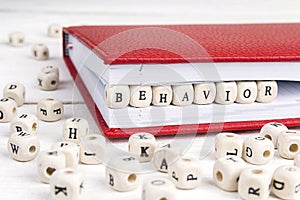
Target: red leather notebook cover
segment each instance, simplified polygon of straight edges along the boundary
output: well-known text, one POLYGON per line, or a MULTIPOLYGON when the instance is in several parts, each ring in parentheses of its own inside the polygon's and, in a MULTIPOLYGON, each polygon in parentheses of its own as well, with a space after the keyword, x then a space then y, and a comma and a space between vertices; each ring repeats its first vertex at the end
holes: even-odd
MULTIPOLYGON (((266 122, 277 121, 289 126, 300 126, 300 119, 297 118, 241 122, 229 122, 214 124, 179 125, 171 126, 136 128, 129 128, 121 129, 108 127, 84 84, 83 83, 67 53, 66 47, 68 43, 67 35, 70 34, 75 37, 92 50, 107 64, 126 64, 149 63, 170 63, 193 62, 205 62, 209 61, 218 62, 267 62, 300 61, 300 24, 233 24, 229 25, 176 25, 154 26, 84 26, 64 28, 64 40, 63 44, 64 52, 64 58, 69 70, 82 94, 86 103, 97 123, 99 127, 108 138, 116 138, 129 137, 132 133, 144 131, 157 135, 168 135, 225 131, 249 130, 261 128, 266 122), (173 38, 172 42, 161 40, 158 45, 166 48, 152 48, 151 45, 145 48, 137 49, 132 50, 131 46, 137 38, 137 32, 131 30, 138 30, 138 42, 145 41, 151 41, 150 37, 172 31, 182 34, 195 41, 205 49, 205 53, 195 53, 192 49, 180 51, 190 44, 185 43, 187 40, 178 39, 178 42, 173 38), (168 50, 168 48, 179 49, 179 54, 168 50), (110 37, 116 37, 112 42, 108 42, 110 37), (121 34, 127 32, 126 36, 121 34)), ((163 38, 163 36, 156 38, 163 38)))

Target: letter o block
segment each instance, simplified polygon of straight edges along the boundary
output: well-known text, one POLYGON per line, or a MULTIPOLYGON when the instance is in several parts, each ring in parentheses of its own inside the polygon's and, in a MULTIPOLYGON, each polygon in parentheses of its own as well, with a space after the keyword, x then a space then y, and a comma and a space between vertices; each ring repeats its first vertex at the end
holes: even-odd
POLYGON ((128 106, 130 99, 130 91, 129 86, 125 85, 121 85, 115 86, 106 85, 105 90, 105 99, 106 105, 110 108, 124 108, 128 106))
POLYGON ((257 85, 255 81, 241 81, 237 82, 237 95, 236 102, 238 103, 247 104, 254 103, 257 97, 257 85))
POLYGON ((294 166, 289 166, 285 165, 287 166, 282 166, 277 168, 275 171, 273 175, 272 186, 272 192, 278 197, 282 199, 299 199, 300 197, 300 169, 294 166))
POLYGON ((17 105, 15 101, 11 99, 7 98, 3 98, 1 99, 0 100, 0 122, 8 122, 12 120, 16 115, 17 111, 17 105))

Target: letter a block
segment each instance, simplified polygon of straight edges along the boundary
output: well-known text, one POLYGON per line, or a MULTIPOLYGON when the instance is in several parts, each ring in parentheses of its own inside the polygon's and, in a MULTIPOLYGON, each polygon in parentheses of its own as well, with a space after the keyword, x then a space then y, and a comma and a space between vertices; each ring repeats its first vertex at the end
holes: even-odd
POLYGON ((192 84, 189 84, 185 85, 174 85, 172 86, 173 92, 173 98, 172 103, 175 105, 180 106, 184 106, 192 104, 192 103, 194 99, 194 89, 192 84))

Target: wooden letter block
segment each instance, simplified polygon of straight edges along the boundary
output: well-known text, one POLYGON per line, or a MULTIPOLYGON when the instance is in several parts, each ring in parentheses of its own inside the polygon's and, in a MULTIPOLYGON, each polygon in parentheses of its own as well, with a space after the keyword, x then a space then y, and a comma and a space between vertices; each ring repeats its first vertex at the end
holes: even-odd
POLYGON ((32 55, 34 59, 39 60, 48 60, 49 58, 49 51, 47 46, 43 44, 36 44, 32 46, 32 55))
POLYGON ((202 174, 201 166, 198 160, 191 158, 186 157, 182 157, 177 160, 169 165, 168 173, 169 177, 176 187, 182 189, 193 189, 197 187, 200 183, 202 179, 202 174))
POLYGON ((278 94, 278 86, 276 81, 257 81, 257 86, 258 90, 257 97, 256 101, 258 102, 265 103, 269 103, 273 101, 274 101, 278 94))
POLYGON ((244 141, 243 150, 243 156, 242 156, 244 160, 252 164, 257 165, 267 164, 274 156, 274 146, 272 142, 268 139, 264 137, 258 136, 250 136, 244 141))
POLYGON ((48 36, 54 38, 58 38, 62 36, 62 27, 60 25, 56 24, 51 24, 50 26, 49 24, 48 31, 48 36))
POLYGON ((163 178, 151 178, 153 179, 149 180, 143 185, 142 200, 176 200, 176 190, 173 184, 170 180, 163 178))
POLYGON ((170 104, 172 100, 172 90, 171 86, 154 86, 152 87, 153 95, 152 104, 156 106, 165 106, 170 105, 170 104))
POLYGON ((243 159, 236 157, 225 157, 218 159, 215 163, 213 169, 213 176, 214 182, 217 186, 223 190, 231 192, 237 191, 238 189, 238 182, 240 174, 245 167, 246 167, 246 164, 243 159))
POLYGON ((13 32, 15 33, 11 33, 9 36, 9 44, 14 47, 20 47, 24 45, 25 39, 25 35, 23 33, 19 32, 13 32))
POLYGON ((8 151, 11 157, 15 160, 24 162, 33 160, 37 155, 39 151, 40 147, 40 143, 37 136, 34 134, 29 133, 21 131, 21 132, 12 133, 8 141, 7 146, 8 151))
POLYGON ((216 92, 217 90, 215 101, 217 103, 225 105, 234 103, 236 99, 237 95, 237 87, 236 82, 217 82, 216 85, 216 92))
POLYGON ((270 192, 270 186, 272 179, 272 173, 264 169, 256 168, 246 168, 241 172, 238 183, 238 192, 240 196, 244 199, 249 200, 255 199, 260 200, 267 200, 269 196, 270 192))
POLYGON ((216 88, 215 83, 211 82, 206 82, 202 83, 194 84, 194 94, 195 92, 194 99, 194 103, 199 104, 210 104, 214 102, 215 101, 216 93, 216 88))
POLYGON ((35 115, 27 113, 22 113, 11 121, 10 125, 10 129, 11 133, 24 131, 27 132, 35 134, 37 134, 38 128, 39 127, 39 123, 37 118, 35 115))
POLYGON ((286 165, 284 166, 278 167, 275 171, 273 175, 272 186, 272 192, 278 197, 282 199, 299 199, 300 197, 300 191, 299 193, 300 187, 300 169, 294 166, 290 166, 286 165))
POLYGON ((152 101, 152 91, 151 86, 130 86, 130 105, 134 107, 143 108, 141 107, 146 107, 150 106, 150 105, 152 101))
POLYGON ((238 103, 247 104, 254 103, 257 97, 257 85, 255 81, 241 81, 237 82, 237 95, 236 102, 238 103))
POLYGON ((131 135, 128 141, 128 151, 134 155, 140 162, 147 162, 151 160, 152 159, 156 143, 156 139, 155 138, 152 134, 144 132, 140 132, 142 133, 138 133, 131 135))
POLYGON ((58 142, 54 144, 51 146, 51 150, 56 151, 62 152, 65 155, 66 159, 66 167, 71 168, 75 168, 77 167, 79 163, 79 159, 80 147, 76 145, 76 144, 72 142, 65 141, 63 142, 58 142))
POLYGON ((81 196, 84 188, 83 183, 84 179, 83 174, 79 171, 69 168, 64 169, 56 170, 50 178, 50 191, 51 195, 54 200, 78 200, 82 199, 81 196))
POLYGON ((49 183, 50 179, 50 178, 55 171, 58 170, 66 168, 66 159, 65 155, 61 152, 57 151, 43 151, 39 153, 37 158, 38 176, 40 181, 44 183, 49 183))
POLYGON ((1 99, 0 100, 0 122, 9 122, 13 119, 15 118, 17 111, 17 105, 15 101, 11 99, 7 98, 3 98, 1 99))
POLYGON ((173 92, 173 96, 172 103, 175 105, 180 106, 184 106, 192 104, 192 103, 194 99, 194 89, 192 84, 188 84, 184 85, 173 85, 172 88, 173 92))
POLYGON ((287 159, 294 159, 295 155, 299 153, 300 151, 300 131, 287 130, 289 131, 284 131, 279 135, 278 140, 278 152, 281 157, 287 159))
POLYGON ((40 100, 37 105, 37 113, 38 117, 40 120, 49 122, 56 121, 60 120, 62 118, 64 111, 63 103, 56 99, 48 98, 49 99, 40 100))
POLYGON ((9 98, 14 100, 17 104, 17 106, 20 106, 24 104, 25 100, 25 88, 23 84, 19 83, 10 83, 6 85, 3 91, 3 97, 5 98, 9 98))
POLYGON ((117 191, 121 191, 123 192, 127 191, 131 191, 137 188, 140 184, 140 176, 136 171, 138 165, 139 167, 139 163, 134 157, 130 157, 122 156, 124 157, 119 157, 111 159, 108 163, 106 167, 106 181, 110 188, 111 188, 117 191))
POLYGON ((86 135, 82 141, 81 139, 80 148, 80 159, 81 163, 85 164, 94 165, 102 163, 103 160, 104 162, 105 150, 105 143, 106 143, 105 139, 102 135, 98 134, 88 134, 90 135, 86 135))
POLYGON ((220 158, 228 156, 236 156, 241 158, 242 157, 243 147, 243 142, 244 142, 243 138, 239 135, 233 133, 229 133, 223 132, 225 133, 220 133, 216 136, 215 141, 215 156, 217 159, 220 158))
POLYGON ((65 121, 63 128, 63 137, 65 141, 69 141, 73 142, 77 144, 80 144, 81 139, 87 135, 89 131, 89 126, 88 122, 84 118, 80 118, 74 117, 75 118, 70 118, 65 121))
POLYGON ((130 99, 130 91, 129 86, 123 85, 114 86, 106 85, 105 90, 105 99, 106 105, 110 108, 124 108, 127 106, 128 106, 130 99))
POLYGON ((284 124, 276 122, 271 122, 266 124, 261 128, 260 133, 260 135, 269 139, 273 142, 275 148, 279 147, 278 146, 278 138, 280 134, 284 131, 287 131, 288 129, 284 124))

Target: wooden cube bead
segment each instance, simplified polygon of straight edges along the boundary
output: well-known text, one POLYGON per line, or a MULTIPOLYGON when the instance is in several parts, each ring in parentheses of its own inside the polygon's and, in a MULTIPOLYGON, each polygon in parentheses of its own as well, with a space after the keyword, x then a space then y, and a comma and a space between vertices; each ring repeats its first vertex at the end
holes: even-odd
POLYGON ((215 141, 215 156, 217 159, 220 158, 228 156, 236 156, 241 158, 242 157, 243 147, 243 142, 244 142, 243 138, 239 135, 233 133, 229 133, 223 132, 225 133, 220 133, 216 136, 215 141))
POLYGON ((270 187, 272 179, 272 173, 271 173, 265 169, 255 168, 246 168, 241 172, 238 183, 238 192, 241 197, 246 200, 253 200, 255 199, 260 200, 264 200, 268 199, 270 192, 270 187))
POLYGON ((40 143, 38 137, 34 134, 28 133, 23 131, 21 132, 12 133, 7 143, 7 148, 10 155, 14 160, 20 161, 24 162, 33 160, 37 155, 39 151, 40 147, 40 143))
POLYGON ((194 99, 194 89, 192 84, 188 84, 184 85, 174 85, 172 86, 173 94, 172 104, 175 105, 180 106, 184 106, 192 104, 194 99))
POLYGON ((155 138, 152 134, 144 132, 139 132, 141 133, 136 133, 130 136, 128 142, 128 151, 134 155, 140 162, 147 162, 151 160, 152 159, 156 143, 156 139, 155 138))
POLYGON ((176 190, 173 184, 170 180, 163 178, 153 178, 144 183, 143 187, 142 196, 142 200, 176 200, 176 190))
POLYGON ((22 113, 11 121, 10 125, 10 129, 11 133, 24 131, 27 132, 35 134, 37 134, 38 128, 39 127, 39 123, 37 118, 35 115, 27 113, 22 113))
POLYGON ((23 84, 14 82, 16 83, 10 83, 5 86, 3 92, 3 97, 5 98, 9 98, 14 100, 17 104, 17 106, 20 106, 24 104, 25 100, 25 86, 23 84))
POLYGON ((216 88, 215 83, 211 82, 204 82, 202 83, 194 84, 194 103, 198 104, 202 104, 202 105, 206 104, 210 104, 214 102, 215 101, 216 93, 216 88))
POLYGON ((7 98, 4 98, 0 99, 0 122, 9 122, 13 119, 15 118, 17 111, 17 104, 14 100, 7 98))
POLYGON ((134 107, 140 107, 138 108, 146 107, 150 106, 150 105, 152 101, 152 91, 151 86, 130 86, 130 105, 134 107))
POLYGON ((288 130, 289 131, 284 131, 279 135, 278 140, 278 152, 281 157, 287 159, 294 159, 295 155, 299 153, 300 151, 300 131, 288 130))
POLYGON ((54 144, 51 146, 51 150, 56 151, 62 152, 65 156, 66 158, 66 167, 71 168, 75 168, 78 166, 79 162, 79 158, 80 148, 75 143, 67 141, 62 141, 64 142, 58 142, 54 144))
POLYGON ((202 175, 203 173, 201 169, 201 166, 198 160, 192 158, 186 157, 182 157, 177 160, 169 165, 168 173, 169 177, 176 187, 182 189, 193 189, 197 187, 200 183, 202 179, 202 175))
POLYGON ((237 191, 238 189, 238 181, 242 170, 246 168, 246 164, 244 160, 238 157, 224 157, 217 160, 216 161, 213 168, 213 176, 214 182, 217 186, 223 190, 231 192, 237 191))
POLYGON ((168 168, 170 164, 179 158, 180 153, 173 147, 171 143, 167 143, 163 142, 156 145, 155 150, 153 156, 153 163, 155 167, 158 171, 166 173, 168 172, 168 168))
POLYGON ((127 191, 131 191, 137 188, 140 184, 140 175, 136 173, 137 166, 139 166, 139 162, 134 157, 126 156, 121 156, 123 157, 119 157, 111 159, 108 163, 106 167, 106 181, 110 188, 111 188, 117 191, 121 191, 123 192, 127 191))
POLYGON ((80 144, 80 162, 84 164, 94 165, 102 163, 104 161, 105 151, 105 143, 106 143, 105 139, 102 135, 98 134, 88 134, 90 135, 86 135, 80 144))
POLYGON ((54 38, 58 38, 62 36, 62 27, 60 25, 56 24, 51 24, 50 26, 49 24, 48 31, 48 36, 54 38))
POLYGON ((54 200, 80 200, 83 192, 84 187, 83 182, 84 182, 84 178, 83 174, 79 171, 71 168, 68 168, 64 169, 56 170, 50 178, 50 191, 51 195, 54 200))
POLYGON ((9 44, 14 47, 19 47, 24 46, 25 39, 25 35, 23 33, 19 32, 16 32, 9 34, 9 44))
POLYGON ((238 81, 237 84, 237 97, 235 101, 238 103, 247 104, 254 103, 257 97, 257 85, 255 81, 238 81))
POLYGON ((172 90, 171 86, 153 86, 152 88, 153 96, 152 100, 152 104, 156 106, 165 106, 170 105, 170 104, 172 100, 172 90))
POLYGON ((287 131, 288 129, 284 124, 276 122, 271 122, 266 124, 261 128, 260 133, 260 135, 269 139, 273 142, 275 148, 279 147, 278 146, 278 138, 280 134, 284 131, 287 131))
POLYGON ((48 60, 49 58, 49 50, 47 46, 43 44, 36 44, 32 46, 32 55, 34 59, 39 60, 48 60))
POLYGON ((37 115, 40 120, 49 122, 56 121, 60 120, 62 117, 64 112, 64 108, 62 102, 59 101, 59 100, 51 98, 46 98, 48 99, 41 100, 38 102, 37 107, 37 115))
POLYGON ((250 136, 244 141, 243 148, 243 159, 249 163, 257 165, 267 164, 274 156, 274 146, 271 140, 268 139, 264 137, 258 136, 250 136))
POLYGON ((116 86, 106 85, 105 90, 105 99, 106 105, 110 108, 124 108, 129 105, 130 97, 130 91, 129 86, 125 85, 118 85, 116 86))
POLYGON ((217 103, 225 105, 234 103, 236 99, 237 95, 237 87, 236 82, 230 81, 232 82, 217 82, 216 85, 216 92, 217 90, 215 101, 217 103))
POLYGON ((273 175, 272 186, 272 192, 278 197, 282 199, 299 199, 300 197, 300 191, 299 193, 300 187, 300 168, 294 166, 284 165, 286 166, 281 166, 276 169, 273 175))
POLYGON ((278 86, 276 81, 257 81, 257 87, 258 89, 256 101, 258 102, 265 103, 269 103, 275 100, 278 94, 278 86))
POLYGON ((51 72, 47 73, 45 73, 41 71, 38 75, 37 80, 38 81, 38 85, 39 89, 43 90, 48 91, 56 90, 58 88, 59 84, 59 75, 55 73, 51 72))
POLYGON ((37 160, 38 176, 40 181, 44 183, 49 183, 50 179, 50 178, 55 171, 58 170, 66 168, 66 158, 64 154, 64 153, 57 151, 43 151, 38 154, 37 160))
POLYGON ((65 121, 63 127, 63 137, 65 141, 69 141, 73 142, 77 144, 80 144, 80 140, 88 134, 89 130, 89 125, 86 119, 74 117, 75 118, 70 118, 65 121))

